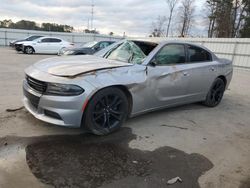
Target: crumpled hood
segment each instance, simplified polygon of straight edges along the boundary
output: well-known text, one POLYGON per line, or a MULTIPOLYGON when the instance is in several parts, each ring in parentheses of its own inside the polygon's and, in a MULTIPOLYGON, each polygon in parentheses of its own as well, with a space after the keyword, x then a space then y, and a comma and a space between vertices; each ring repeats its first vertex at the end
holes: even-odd
POLYGON ((113 68, 127 66, 132 66, 132 64, 120 62, 120 61, 109 60, 104 58, 99 57, 90 55, 84 55, 80 56, 62 57, 57 57, 45 59, 38 62, 33 65, 36 69, 40 69, 39 70, 56 76, 69 77, 98 70, 113 68))

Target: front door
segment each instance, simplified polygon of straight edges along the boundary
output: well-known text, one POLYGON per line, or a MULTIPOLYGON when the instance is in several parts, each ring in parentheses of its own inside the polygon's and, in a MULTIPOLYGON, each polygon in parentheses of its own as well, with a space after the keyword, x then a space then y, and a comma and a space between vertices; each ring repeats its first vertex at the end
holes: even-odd
POLYGON ((189 83, 190 72, 189 69, 188 64, 186 64, 186 56, 185 45, 179 44, 168 44, 161 49, 156 55, 153 59, 150 66, 148 66, 148 88, 152 96, 150 101, 148 105, 154 108, 167 106, 185 103, 187 99, 187 91, 189 83))

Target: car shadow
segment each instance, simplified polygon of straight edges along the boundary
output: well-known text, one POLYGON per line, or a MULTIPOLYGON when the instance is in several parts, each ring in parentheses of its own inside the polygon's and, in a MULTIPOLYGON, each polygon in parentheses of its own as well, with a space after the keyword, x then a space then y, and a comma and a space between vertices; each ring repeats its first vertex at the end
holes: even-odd
POLYGON ((137 138, 130 128, 125 127, 110 135, 106 136, 96 136, 91 134, 71 135, 59 135, 31 137, 6 137, 0 139, 0 151, 10 151, 2 148, 17 148, 12 146, 24 147, 26 152, 26 161, 31 171, 37 179, 39 179, 42 183, 56 187, 139 187, 166 187, 168 180, 179 176, 183 182, 177 182, 170 187, 199 187, 198 178, 205 172, 212 168, 213 164, 205 157, 199 154, 188 154, 180 150, 171 147, 165 146, 152 151, 144 151, 137 149, 133 149, 129 147, 129 142, 137 138))

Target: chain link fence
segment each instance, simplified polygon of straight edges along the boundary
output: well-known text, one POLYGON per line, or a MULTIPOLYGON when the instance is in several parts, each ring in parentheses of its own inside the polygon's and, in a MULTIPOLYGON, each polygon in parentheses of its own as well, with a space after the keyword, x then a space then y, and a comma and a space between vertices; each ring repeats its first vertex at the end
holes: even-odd
POLYGON ((122 39, 122 37, 105 35, 98 34, 78 33, 74 33, 54 32, 39 31, 31 30, 26 30, 12 29, 0 28, 0 46, 8 46, 10 41, 14 41, 13 40, 25 38, 31 35, 36 35, 49 36, 58 37, 70 42, 75 43, 85 43, 91 41, 99 41, 103 40, 112 41, 116 41, 122 39))

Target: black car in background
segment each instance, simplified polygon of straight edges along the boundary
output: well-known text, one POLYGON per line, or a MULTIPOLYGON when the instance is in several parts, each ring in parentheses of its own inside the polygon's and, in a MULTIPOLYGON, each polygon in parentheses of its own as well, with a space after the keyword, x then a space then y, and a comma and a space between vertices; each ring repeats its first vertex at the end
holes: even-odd
POLYGON ((27 38, 15 40, 9 42, 9 46, 14 47, 15 45, 15 43, 25 41, 32 41, 43 36, 40 35, 34 35, 27 37, 27 38))
POLYGON ((18 40, 12 41, 8 44, 12 47, 13 47, 18 51, 22 51, 22 42, 28 41, 32 41, 38 38, 42 37, 44 36, 38 35, 34 35, 27 37, 28 38, 18 40))
POLYGON ((96 42, 98 41, 92 41, 79 46, 79 47, 74 48, 66 49, 61 50, 58 55, 87 55, 85 54, 91 55, 100 50, 105 48, 110 45, 114 43, 116 41, 102 41, 96 42))

